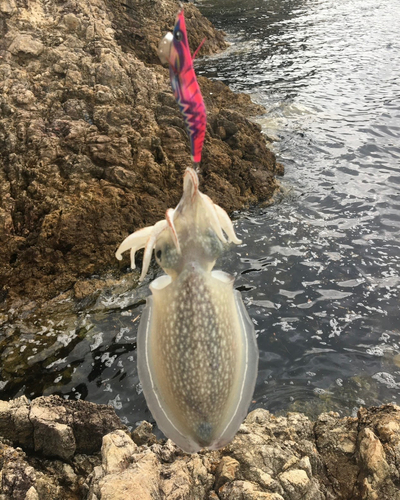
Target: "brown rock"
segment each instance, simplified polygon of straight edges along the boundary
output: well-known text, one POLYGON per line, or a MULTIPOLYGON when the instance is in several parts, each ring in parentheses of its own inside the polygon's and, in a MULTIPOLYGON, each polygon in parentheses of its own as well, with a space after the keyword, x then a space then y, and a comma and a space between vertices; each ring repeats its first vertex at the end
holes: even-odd
POLYGON ((15 11, 16 7, 16 5, 15 0, 0 0, 0 12, 2 12, 4 14, 11 14, 15 11))
POLYGON ((0 435, 27 449, 33 448, 45 456, 54 457, 59 457, 65 460, 71 459, 75 453, 93 453, 100 450, 103 436, 111 431, 125 428, 111 407, 104 405, 97 405, 80 401, 66 401, 57 396, 36 398, 31 404, 24 396, 9 403, 0 401, 0 435))
POLYGON ((134 498, 138 500, 151 500, 158 495, 158 486, 160 466, 154 454, 150 451, 136 457, 135 463, 130 467, 119 473, 107 475, 100 480, 98 487, 99 494, 98 497, 102 500, 125 500, 128 498, 134 498))
POLYGON ((102 454, 102 460, 106 475, 107 474, 112 474, 126 469, 130 461, 131 456, 136 452, 137 447, 130 437, 122 430, 117 430, 103 437, 102 454))
POLYGON ((363 462, 369 473, 373 474, 378 482, 387 476, 389 471, 389 467, 385 459, 385 454, 384 449, 380 441, 371 430, 367 428, 362 431, 359 435, 359 450, 360 458, 363 462))
POLYGON ((27 463, 24 453, 20 450, 16 450, 0 442, 1 470, 1 488, 0 492, 8 499, 9 498, 15 500, 25 500, 26 495, 36 482, 37 476, 35 469, 27 463))
MULTIPOLYGON (((159 64, 157 50, 159 40, 173 25, 178 6, 174 0, 129 3, 112 0, 91 0, 75 3, 36 1, 34 10, 30 3, 16 5, 15 0, 1 0, 0 9, 7 17, 7 28, 0 38, 0 180, 0 300, 8 299, 4 307, 21 298, 45 301, 83 281, 89 276, 111 270, 118 277, 120 268, 114 256, 115 249, 126 235, 163 217, 167 208, 176 206, 181 194, 183 171, 191 163, 188 138, 183 119, 171 92, 168 71, 159 64)), ((222 84, 200 78, 209 116, 202 166, 202 190, 228 211, 269 199, 278 186, 275 176, 281 171, 258 126, 246 119, 249 114, 264 112, 246 96, 235 94, 222 84)), ((185 7, 189 39, 193 51, 206 36, 202 54, 209 54, 227 47, 223 37, 199 12, 195 6, 189 3, 185 7)), ((75 289, 76 296, 89 296, 80 283, 75 289)), ((129 266, 126 258, 121 266, 129 266)))
POLYGON ((79 19, 72 13, 69 13, 65 15, 64 14, 63 21, 68 30, 72 31, 76 31, 80 29, 81 25, 81 23, 79 19))
POLYGON ((38 56, 44 51, 44 46, 42 42, 34 38, 30 35, 17 35, 14 39, 10 45, 8 49, 10 53, 14 55, 23 54, 31 56, 38 56))
POLYGON ((252 483, 247 481, 237 481, 230 483, 228 483, 219 490, 219 498, 222 500, 229 500, 233 499, 242 500, 284 500, 284 497, 276 493, 265 492, 261 491, 259 487, 252 483))
POLYGON ((157 442, 157 438, 152 432, 152 425, 143 420, 137 428, 132 431, 132 438, 134 442, 138 445, 144 445, 151 446, 157 442))

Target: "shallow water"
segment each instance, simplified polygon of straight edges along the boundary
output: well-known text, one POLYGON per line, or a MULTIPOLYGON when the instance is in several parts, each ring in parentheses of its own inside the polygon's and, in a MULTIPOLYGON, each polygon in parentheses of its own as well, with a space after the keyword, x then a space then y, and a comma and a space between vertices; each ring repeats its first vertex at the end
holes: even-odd
MULTIPOLYGON (((273 206, 236 214, 236 227, 244 245, 230 249, 217 266, 236 275, 236 287, 240 290, 256 328, 260 351, 260 366, 253 407, 263 407, 272 411, 301 410, 312 416, 323 410, 335 410, 350 415, 356 407, 400 400, 400 320, 399 316, 400 264, 400 84, 399 77, 400 57, 400 4, 389 0, 350 0, 268 1, 204 0, 197 5, 219 27, 225 30, 232 45, 224 54, 198 61, 197 72, 228 83, 233 89, 246 92, 268 109, 265 115, 257 118, 286 170, 281 198, 273 206)), ((29 397, 55 393, 71 398, 112 404, 127 424, 134 425, 143 419, 151 420, 136 371, 136 333, 149 283, 158 272, 153 268, 143 285, 132 292, 128 276, 125 285, 112 292, 104 292, 91 307, 73 311, 69 302, 58 305, 50 316, 25 319, 23 314, 12 311, 3 325, 1 360, 0 398, 24 394, 29 397)))

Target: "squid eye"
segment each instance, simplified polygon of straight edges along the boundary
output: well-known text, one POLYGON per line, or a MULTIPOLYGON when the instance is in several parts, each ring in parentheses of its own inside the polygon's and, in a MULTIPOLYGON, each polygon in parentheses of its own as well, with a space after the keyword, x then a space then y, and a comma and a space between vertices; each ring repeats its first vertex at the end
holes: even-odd
POLYGON ((159 250, 156 252, 156 256, 159 261, 161 258, 162 252, 163 251, 159 250))
POLYGON ((182 31, 179 30, 178 29, 174 35, 175 39, 178 41, 182 41, 183 39, 183 35, 182 31))

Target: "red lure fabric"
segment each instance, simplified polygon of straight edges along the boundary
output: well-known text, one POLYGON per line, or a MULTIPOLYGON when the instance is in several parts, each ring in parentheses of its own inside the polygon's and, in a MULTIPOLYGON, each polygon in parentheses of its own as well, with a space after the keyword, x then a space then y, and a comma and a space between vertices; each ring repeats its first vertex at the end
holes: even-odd
POLYGON ((193 58, 191 55, 187 37, 186 25, 183 10, 177 14, 176 23, 173 32, 173 39, 168 60, 169 64, 171 84, 175 98, 184 117, 191 144, 191 152, 193 163, 200 163, 206 128, 206 111, 202 95, 198 84, 193 65, 193 58))

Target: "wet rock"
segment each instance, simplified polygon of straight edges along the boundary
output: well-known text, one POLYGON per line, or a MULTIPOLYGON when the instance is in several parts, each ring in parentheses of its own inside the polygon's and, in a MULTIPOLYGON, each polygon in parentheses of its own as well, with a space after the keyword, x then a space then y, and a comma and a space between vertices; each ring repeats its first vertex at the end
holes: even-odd
MULTIPOLYGON (((121 268, 114 256, 115 249, 125 236, 164 217, 166 208, 176 206, 181 194, 183 171, 191 164, 189 143, 183 119, 171 92, 168 69, 159 64, 157 49, 159 40, 166 31, 172 29, 179 4, 173 0, 155 0, 151 2, 121 2, 114 0, 89 0, 85 2, 18 2, 11 0, 0 0, 0 10, 4 15, 0 37, 0 299, 7 309, 21 299, 44 303, 58 293, 74 288, 79 301, 90 294, 81 284, 91 275, 112 271, 117 279, 130 260, 124 260, 121 268)), ((279 186, 276 176, 282 172, 258 126, 248 120, 248 115, 265 112, 262 108, 253 104, 248 96, 234 94, 222 83, 200 78, 209 118, 202 165, 202 190, 229 212, 247 204, 269 200, 279 186)), ((193 51, 206 36, 201 54, 210 54, 227 47, 223 37, 192 3, 186 3, 185 8, 189 39, 193 51)))
POLYGON ((361 408, 358 415, 359 421, 359 431, 357 439, 357 458, 360 470, 358 478, 358 485, 363 499, 372 500, 377 500, 381 498, 387 498, 400 499, 398 484, 400 477, 398 466, 399 449, 398 445, 400 437, 399 429, 400 419, 400 407, 393 405, 386 405, 380 408, 373 408, 369 411, 361 408))
POLYGON ((346 419, 340 419, 338 414, 332 412, 320 415, 315 425, 316 441, 318 450, 325 464, 327 476, 336 493, 342 492, 343 498, 352 498, 356 487, 357 479, 359 472, 356 455, 357 430, 358 424, 357 419, 348 418, 346 419))

